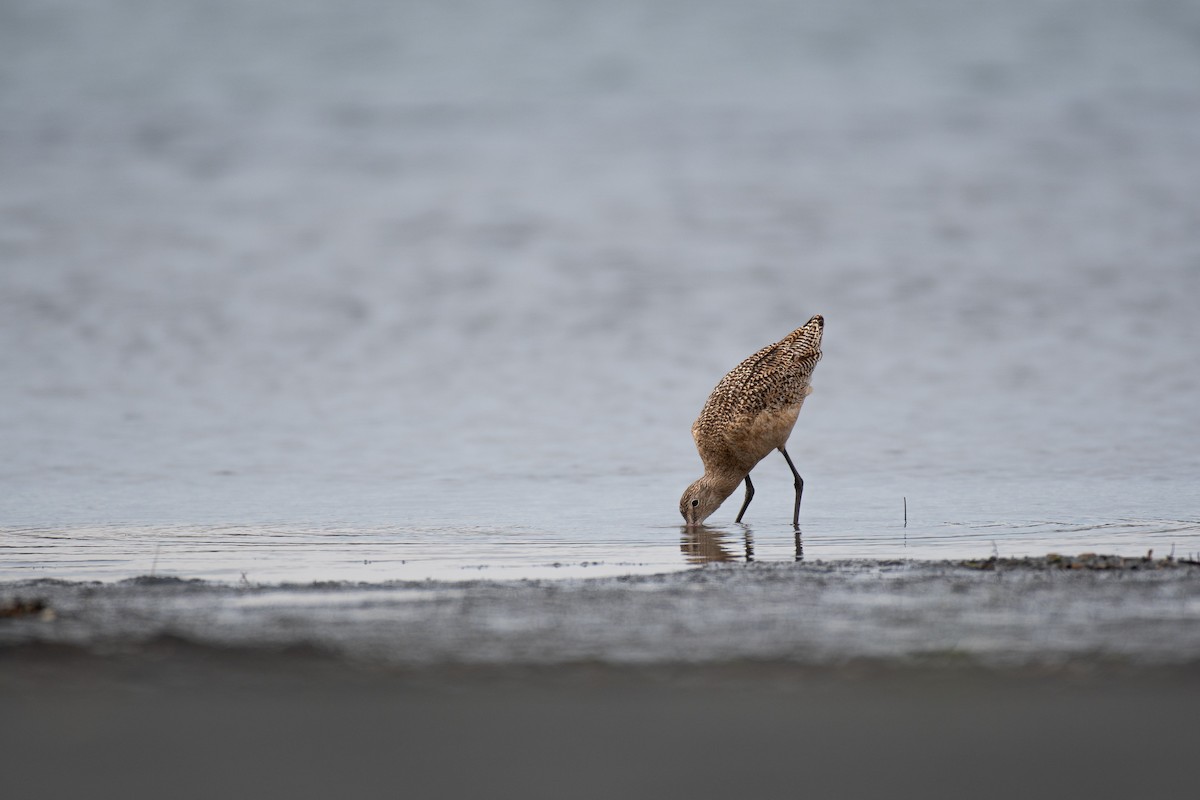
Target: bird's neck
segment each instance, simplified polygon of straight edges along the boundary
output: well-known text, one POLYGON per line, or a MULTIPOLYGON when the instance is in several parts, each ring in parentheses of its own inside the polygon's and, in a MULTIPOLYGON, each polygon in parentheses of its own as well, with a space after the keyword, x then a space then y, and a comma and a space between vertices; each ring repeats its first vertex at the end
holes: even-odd
POLYGON ((715 471, 706 470, 702 480, 711 491, 719 496, 722 502, 732 494, 744 480, 745 476, 725 471, 715 471))

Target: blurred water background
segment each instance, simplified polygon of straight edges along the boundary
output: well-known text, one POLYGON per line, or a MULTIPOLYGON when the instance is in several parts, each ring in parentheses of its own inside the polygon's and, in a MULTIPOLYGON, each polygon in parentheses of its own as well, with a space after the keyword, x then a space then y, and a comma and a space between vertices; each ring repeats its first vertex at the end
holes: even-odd
POLYGON ((689 2, 282 0, 8 0, 0 5, 0 577, 120 578, 149 572, 229 580, 523 577, 661 571, 716 559, 794 559, 790 474, 780 457, 760 465, 747 527, 733 525, 736 497, 713 518, 714 529, 690 540, 679 528, 677 496, 701 470, 688 429, 712 385, 741 358, 820 312, 826 316, 825 356, 789 448, 805 478, 803 558, 930 558, 1082 552, 1200 552, 1200 4, 1193 2, 876 0, 689 2))

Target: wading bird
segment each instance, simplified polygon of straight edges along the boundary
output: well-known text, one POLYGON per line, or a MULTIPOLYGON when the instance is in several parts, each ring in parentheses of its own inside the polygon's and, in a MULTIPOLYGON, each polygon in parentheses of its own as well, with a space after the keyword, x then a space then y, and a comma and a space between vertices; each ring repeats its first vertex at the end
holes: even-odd
POLYGON ((740 363, 717 384, 692 427, 692 433, 704 466, 704 475, 687 488, 680 501, 680 511, 688 526, 701 525, 744 480, 746 488, 745 498, 735 522, 741 521, 754 495, 750 472, 772 449, 781 451, 794 476, 795 494, 793 526, 797 527, 804 482, 784 447, 805 399, 811 392, 810 378, 821 355, 820 347, 824 323, 822 315, 816 315, 782 340, 763 348, 740 363))

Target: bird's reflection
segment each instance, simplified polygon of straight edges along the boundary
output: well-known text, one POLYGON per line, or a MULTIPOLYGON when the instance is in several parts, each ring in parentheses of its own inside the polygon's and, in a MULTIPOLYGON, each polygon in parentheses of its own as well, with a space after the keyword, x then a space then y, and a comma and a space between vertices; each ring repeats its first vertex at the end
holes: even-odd
POLYGON ((731 562, 738 560, 729 549, 732 537, 726 532, 701 526, 684 527, 680 547, 688 564, 699 564, 731 562))
MULTIPOLYGON (((740 547, 735 533, 702 526, 683 527, 680 547, 687 563, 697 565, 744 561, 748 563, 755 561, 755 550, 753 533, 749 526, 741 525, 742 531, 740 547)), ((801 531, 797 528, 794 533, 794 560, 798 562, 803 561, 803 549, 801 531)))

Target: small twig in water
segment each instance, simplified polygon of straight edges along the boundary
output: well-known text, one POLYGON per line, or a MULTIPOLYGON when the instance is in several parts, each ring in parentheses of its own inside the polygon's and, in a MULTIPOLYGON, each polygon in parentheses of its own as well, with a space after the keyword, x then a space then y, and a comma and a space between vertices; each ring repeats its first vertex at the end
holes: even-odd
POLYGON ((903 498, 903 513, 904 527, 907 528, 907 500, 905 495, 903 498))

